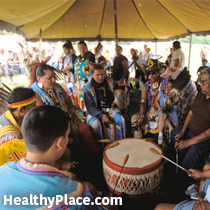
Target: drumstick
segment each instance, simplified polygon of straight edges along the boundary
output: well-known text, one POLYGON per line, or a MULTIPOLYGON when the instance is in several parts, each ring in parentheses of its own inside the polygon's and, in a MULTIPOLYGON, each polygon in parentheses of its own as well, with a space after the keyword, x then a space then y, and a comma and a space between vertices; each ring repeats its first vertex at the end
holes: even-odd
POLYGON ((117 180, 113 191, 112 193, 114 194, 115 189, 118 183, 118 181, 122 172, 123 169, 128 160, 129 157, 128 153, 124 158, 123 165, 117 180))
POLYGON ((189 174, 192 173, 190 171, 177 164, 171 160, 166 157, 162 155, 156 150, 154 148, 150 148, 150 151, 160 156, 161 156, 168 161, 180 168, 189 174))
POLYGON ((112 144, 106 149, 110 149, 119 145, 119 142, 116 142, 112 144))
POLYGON ((98 141, 99 142, 106 143, 110 143, 112 141, 109 139, 103 139, 98 141))
POLYGON ((155 141, 157 139, 153 138, 145 138, 144 141, 155 141))

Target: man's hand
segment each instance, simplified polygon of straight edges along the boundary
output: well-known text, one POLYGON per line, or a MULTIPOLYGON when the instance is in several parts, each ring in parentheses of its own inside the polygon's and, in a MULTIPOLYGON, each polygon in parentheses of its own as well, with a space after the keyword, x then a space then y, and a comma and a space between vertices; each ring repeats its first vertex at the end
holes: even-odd
POLYGON ((210 203, 208 201, 204 201, 201 197, 198 196, 198 198, 199 200, 195 202, 195 204, 193 206, 193 210, 209 210, 210 208, 210 203))
POLYGON ((160 106, 158 109, 158 112, 163 110, 162 106, 161 108, 160 106))
POLYGON ((179 148, 177 149, 181 150, 190 146, 189 141, 190 140, 182 140, 178 142, 176 142, 175 147, 175 148, 179 148))
POLYGON ((192 172, 188 175, 191 177, 195 179, 200 179, 202 175, 202 171, 194 169, 189 169, 190 172, 192 172))
POLYGON ((102 121, 107 123, 110 122, 110 121, 107 115, 105 113, 102 118, 102 121))
POLYGON ((177 134, 177 135, 173 138, 177 141, 184 136, 184 132, 182 130, 181 132, 177 134))

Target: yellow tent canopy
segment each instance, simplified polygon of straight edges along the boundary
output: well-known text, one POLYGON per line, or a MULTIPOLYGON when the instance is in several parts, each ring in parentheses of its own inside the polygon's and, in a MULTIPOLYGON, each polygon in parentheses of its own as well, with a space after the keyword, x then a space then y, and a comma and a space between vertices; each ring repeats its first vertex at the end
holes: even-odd
MULTIPOLYGON (((103 40, 113 40, 115 37, 115 25, 113 7, 113 0, 6 0, 0 0, 0 24, 1 28, 4 23, 4 29, 7 21, 7 29, 13 26, 14 30, 19 29, 23 32, 28 40, 38 40, 40 28, 42 29, 42 40, 62 40, 66 39, 75 40, 95 40, 100 37, 103 40)), ((126 41, 141 40, 165 40, 185 36, 191 32, 205 35, 209 33, 210 29, 210 0, 116 0, 117 18, 118 39, 126 41)))

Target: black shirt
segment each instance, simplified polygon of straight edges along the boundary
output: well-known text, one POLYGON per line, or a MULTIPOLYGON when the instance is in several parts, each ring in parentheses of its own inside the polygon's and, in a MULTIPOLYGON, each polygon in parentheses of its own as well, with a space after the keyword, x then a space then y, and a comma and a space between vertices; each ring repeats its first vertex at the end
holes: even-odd
POLYGON ((124 69, 123 68, 122 61, 127 60, 128 62, 128 60, 125 56, 121 55, 119 57, 115 57, 114 62, 113 68, 113 72, 112 76, 114 80, 118 81, 123 77, 123 73, 124 69))
MULTIPOLYGON (((84 54, 84 58, 86 60, 87 59, 91 62, 95 63, 95 56, 92 52, 88 51, 88 52, 84 54)), ((81 58, 83 58, 80 54, 79 56, 81 58)))

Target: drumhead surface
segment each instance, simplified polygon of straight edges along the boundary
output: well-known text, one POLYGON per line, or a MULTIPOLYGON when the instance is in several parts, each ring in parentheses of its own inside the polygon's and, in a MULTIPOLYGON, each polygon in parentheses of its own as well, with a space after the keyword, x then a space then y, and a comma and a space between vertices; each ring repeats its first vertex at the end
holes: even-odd
POLYGON ((129 138, 131 139, 123 139, 118 141, 119 145, 115 147, 106 150, 105 152, 108 160, 122 167, 124 158, 128 153, 129 157, 129 158, 126 164, 125 163, 125 167, 129 167, 142 168, 162 159, 162 157, 156 154, 155 154, 148 149, 151 148, 151 147, 155 149, 161 154, 163 154, 162 150, 157 146, 153 142, 145 141, 141 139, 129 138))

